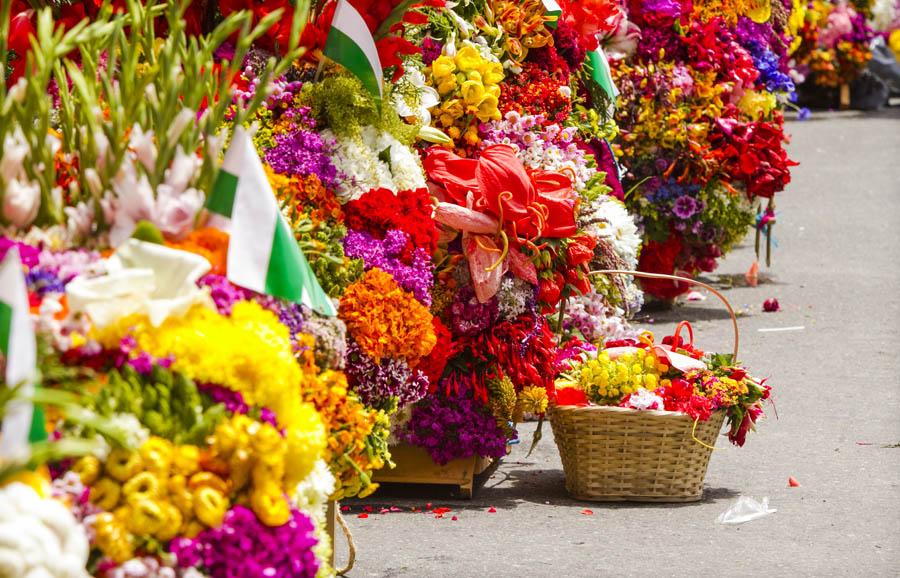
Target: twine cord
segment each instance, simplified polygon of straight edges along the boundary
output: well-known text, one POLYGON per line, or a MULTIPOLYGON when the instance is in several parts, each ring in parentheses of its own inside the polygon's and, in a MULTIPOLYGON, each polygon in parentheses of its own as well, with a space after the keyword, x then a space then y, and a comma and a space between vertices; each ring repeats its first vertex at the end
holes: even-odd
MULTIPOLYGON (((341 528, 347 541, 348 547, 348 561, 346 566, 341 569, 335 569, 337 576, 344 576, 350 572, 354 566, 356 555, 356 548, 352 536, 352 534, 342 514, 338 511, 336 514, 336 521, 341 528)), ((332 548, 334 548, 334 544, 332 544, 332 548)))

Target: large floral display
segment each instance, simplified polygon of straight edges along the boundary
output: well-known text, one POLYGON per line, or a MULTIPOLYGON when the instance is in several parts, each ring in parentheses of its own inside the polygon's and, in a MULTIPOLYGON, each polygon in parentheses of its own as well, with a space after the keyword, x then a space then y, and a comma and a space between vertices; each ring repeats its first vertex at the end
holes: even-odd
POLYGON ((886 8, 890 8, 890 3, 882 2, 873 3, 867 0, 833 2, 825 0, 815 0, 807 4, 796 2, 793 20, 796 37, 790 49, 796 77, 814 88, 834 89, 853 82, 863 71, 872 55, 870 43, 874 35, 867 18, 872 15, 872 4, 878 4, 880 21, 891 19, 884 14, 886 8))
MULTIPOLYGON (((768 231, 774 216, 773 197, 789 183, 791 162, 783 146, 786 140, 780 103, 788 100, 795 89, 788 66, 791 14, 789 2, 705 2, 636 0, 626 3, 627 15, 606 42, 613 61, 613 73, 620 91, 616 117, 622 134, 617 144, 627 173, 623 183, 629 190, 625 203, 637 215, 644 237, 639 267, 647 272, 693 274, 715 270, 718 261, 756 224, 768 231)), ((665 281, 645 281, 643 288, 658 299, 671 299, 688 289, 686 285, 665 281)))
POLYGON ((56 452, 41 459, 3 455, 3 465, 19 469, 49 460, 46 476, 17 476, 35 488, 12 483, 0 496, 4 505, 36 513, 59 511, 58 546, 78 562, 62 564, 49 542, 38 556, 13 556, 12 573, 40 567, 53 576, 325 576, 331 574, 323 517, 326 500, 371 494, 373 471, 392 465, 388 440, 424 447, 438 463, 471 455, 502 456, 523 414, 543 414, 571 339, 560 346, 559 332, 579 342, 634 336, 624 317, 640 308, 642 293, 626 278, 592 279, 589 269, 635 269, 641 240, 623 199, 609 140, 617 134, 596 56, 600 35, 612 32, 620 11, 612 2, 323 2, 310 9, 287 2, 66 3, 43 9, 5 0, 0 13, 0 59, 8 64, 0 86, 1 259, 24 278, 28 311, 38 337, 38 391, 69 396, 65 409, 49 405, 41 429, 56 452), (346 59, 347 38, 358 40, 354 59, 346 59))

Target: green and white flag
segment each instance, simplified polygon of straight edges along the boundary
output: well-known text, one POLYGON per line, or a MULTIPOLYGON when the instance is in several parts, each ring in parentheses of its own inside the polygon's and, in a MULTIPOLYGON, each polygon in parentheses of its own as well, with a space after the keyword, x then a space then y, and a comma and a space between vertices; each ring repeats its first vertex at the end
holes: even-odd
POLYGON ((560 5, 554 0, 542 0, 545 10, 545 25, 550 28, 556 28, 558 24, 558 20, 562 12, 560 5))
POLYGON ((242 287, 308 306, 323 315, 332 316, 337 315, 333 303, 321 287, 305 257, 299 247, 285 218, 282 214, 250 136, 243 127, 237 127, 217 178, 205 205, 210 211, 231 219, 230 236, 227 260, 227 275, 229 280, 242 287))
MULTIPOLYGON (((22 385, 21 393, 29 397, 34 390, 36 375, 36 343, 22 267, 17 249, 12 248, 7 253, 0 267, 0 350, 4 354, 6 362, 5 381, 8 387, 22 385)), ((0 458, 13 459, 26 459, 30 454, 29 443, 43 440, 47 438, 42 409, 26 400, 16 399, 7 405, 2 424, 2 435, 0 439, 0 458)))
POLYGON ((597 50, 588 53, 585 65, 589 72, 591 79, 606 93, 610 100, 614 103, 619 93, 614 83, 608 60, 601 46, 596 49, 597 50))
POLYGON ((342 65, 359 78, 366 89, 379 101, 382 97, 383 73, 375 42, 363 18, 347 0, 338 0, 331 26, 323 52, 325 56, 342 65))

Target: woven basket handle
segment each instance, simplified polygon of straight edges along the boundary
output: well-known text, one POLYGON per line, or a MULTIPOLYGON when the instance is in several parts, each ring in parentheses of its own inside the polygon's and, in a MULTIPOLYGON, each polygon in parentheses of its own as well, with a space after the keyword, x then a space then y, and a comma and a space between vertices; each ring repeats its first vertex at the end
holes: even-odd
POLYGON ((672 347, 676 349, 682 345, 683 341, 680 336, 681 329, 685 327, 687 328, 689 337, 690 338, 689 347, 693 349, 694 341, 694 336, 691 323, 683 319, 676 327, 672 336, 672 347))
MULTIPOLYGON (((736 315, 729 301, 717 290, 705 283, 690 278, 672 275, 637 271, 621 270, 595 270, 588 273, 588 276, 617 274, 654 279, 664 279, 688 283, 689 284, 703 287, 720 299, 725 306, 731 318, 733 329, 734 338, 733 357, 733 362, 737 363, 740 335, 736 315)), ((675 333, 677 335, 680 329, 681 325, 680 323, 675 333)), ((691 329, 691 341, 693 344, 693 334, 691 329)))

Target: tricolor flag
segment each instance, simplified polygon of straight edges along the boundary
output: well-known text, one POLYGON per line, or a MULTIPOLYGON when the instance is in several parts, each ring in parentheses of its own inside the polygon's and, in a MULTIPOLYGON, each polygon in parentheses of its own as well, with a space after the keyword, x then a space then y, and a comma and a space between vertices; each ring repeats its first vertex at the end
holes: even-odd
POLYGON ((585 64, 591 78, 607 95, 613 104, 619 93, 614 83, 608 61, 602 47, 598 47, 595 51, 589 52, 585 64))
POLYGON ((343 66, 360 79, 364 87, 379 101, 382 97, 383 73, 375 42, 363 18, 347 0, 338 0, 331 26, 323 52, 325 56, 343 66))
POLYGON ((323 315, 334 316, 336 311, 332 302, 320 286, 278 205, 250 136, 243 127, 237 127, 206 206, 210 211, 231 219, 231 229, 227 260, 227 275, 229 280, 242 287, 308 306, 323 315))
MULTIPOLYGON (((4 354, 6 363, 5 379, 7 387, 22 386, 21 393, 29 397, 34 390, 36 375, 36 343, 22 267, 17 248, 12 248, 7 253, 0 267, 0 350, 4 354)), ((30 454, 29 443, 47 439, 42 409, 28 400, 16 399, 6 407, 0 438, 0 458, 13 459, 27 459, 30 454)))
POLYGON ((558 24, 558 20, 562 12, 560 5, 554 0, 542 0, 545 10, 545 26, 552 28, 556 28, 558 24))

